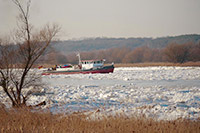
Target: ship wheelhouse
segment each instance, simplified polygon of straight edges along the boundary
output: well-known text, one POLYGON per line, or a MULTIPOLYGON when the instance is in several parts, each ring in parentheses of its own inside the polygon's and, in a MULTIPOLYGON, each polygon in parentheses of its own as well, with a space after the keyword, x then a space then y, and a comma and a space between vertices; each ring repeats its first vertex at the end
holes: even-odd
POLYGON ((105 60, 83 60, 82 59, 81 64, 83 70, 88 69, 93 69, 103 67, 104 63, 105 60))

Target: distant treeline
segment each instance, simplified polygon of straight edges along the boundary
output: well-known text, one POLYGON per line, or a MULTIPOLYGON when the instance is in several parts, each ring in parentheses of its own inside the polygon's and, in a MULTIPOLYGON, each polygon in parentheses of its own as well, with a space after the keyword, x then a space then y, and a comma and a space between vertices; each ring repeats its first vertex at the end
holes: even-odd
POLYGON ((119 63, 129 63, 152 62, 180 62, 180 63, 188 61, 199 61, 199 51, 200 35, 194 34, 189 35, 184 35, 167 37, 155 38, 96 38, 89 38, 81 40, 77 40, 59 41, 53 42, 48 49, 48 50, 43 58, 43 63, 50 64, 63 64, 68 63, 77 64, 78 60, 76 54, 77 52, 81 53, 82 59, 106 59, 107 63, 112 63, 110 62, 119 63))
MULTIPOLYGON (((113 63, 111 62, 118 63, 132 63, 153 62, 166 62, 183 63, 189 61, 200 61, 200 42, 196 43, 191 42, 187 43, 180 44, 176 43, 171 43, 166 46, 167 47, 161 48, 152 48, 148 46, 144 46, 138 47, 134 49, 127 47, 127 46, 115 48, 111 48, 106 50, 97 50, 85 52, 81 52, 81 58, 84 59, 106 59, 107 64, 108 63, 113 63)), ((73 53, 66 55, 54 51, 49 53, 47 57, 47 54, 46 56, 48 60, 48 63, 64 64, 67 63, 77 64, 78 60, 76 53, 73 53)), ((47 64, 47 59, 46 62, 47 64)))
POLYGON ((108 38, 104 37, 100 38, 90 38, 79 40, 72 40, 62 41, 58 41, 51 43, 51 47, 56 51, 65 55, 70 53, 77 52, 100 50, 102 50, 114 48, 124 47, 128 48, 132 50, 138 47, 146 46, 150 48, 160 48, 158 49, 164 48, 169 44, 174 43, 183 44, 188 42, 192 42, 197 43, 200 41, 200 35, 193 34, 191 35, 184 35, 167 37, 153 38, 108 38))

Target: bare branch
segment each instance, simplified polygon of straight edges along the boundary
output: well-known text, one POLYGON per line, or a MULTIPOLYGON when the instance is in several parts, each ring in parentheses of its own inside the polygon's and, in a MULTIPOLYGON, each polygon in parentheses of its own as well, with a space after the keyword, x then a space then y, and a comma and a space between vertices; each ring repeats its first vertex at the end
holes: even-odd
POLYGON ((18 26, 18 30, 15 33, 15 37, 17 45, 10 46, 10 42, 9 45, 3 45, 7 43, 0 38, 0 86, 2 86, 5 92, 10 99, 13 105, 19 107, 26 104, 28 97, 31 93, 26 93, 25 88, 29 88, 31 87, 36 88, 42 86, 41 80, 41 76, 31 70, 33 66, 36 62, 41 56, 54 38, 60 30, 59 26, 55 24, 51 25, 47 25, 43 28, 41 30, 37 31, 33 34, 32 31, 33 26, 30 25, 29 20, 29 16, 30 10, 31 0, 26 3, 25 9, 20 2, 20 0, 12 0, 19 10, 20 14, 19 15, 19 21, 21 25, 18 26))

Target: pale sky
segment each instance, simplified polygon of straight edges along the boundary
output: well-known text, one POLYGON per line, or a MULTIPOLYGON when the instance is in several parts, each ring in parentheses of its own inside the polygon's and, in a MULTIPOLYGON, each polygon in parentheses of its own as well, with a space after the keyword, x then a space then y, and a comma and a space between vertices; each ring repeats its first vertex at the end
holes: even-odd
MULTIPOLYGON (((185 34, 200 34, 200 0, 32 0, 31 7, 31 24, 38 28, 47 23, 58 23, 62 27, 62 31, 60 33, 60 38, 65 40, 75 38, 104 37, 127 37, 156 37, 173 36, 185 34)), ((0 0, 0 35, 11 32, 14 27, 16 27, 16 18, 18 10, 11 0, 0 0)))

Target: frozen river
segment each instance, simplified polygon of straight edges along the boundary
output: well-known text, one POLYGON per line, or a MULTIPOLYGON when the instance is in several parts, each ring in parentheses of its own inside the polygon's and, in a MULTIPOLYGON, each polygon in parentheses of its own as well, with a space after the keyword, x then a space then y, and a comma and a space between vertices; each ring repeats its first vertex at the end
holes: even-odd
POLYGON ((54 75, 47 77, 44 78, 44 80, 48 80, 47 84, 52 85, 86 85, 103 86, 107 86, 119 84, 122 85, 134 84, 138 86, 145 87, 155 85, 160 85, 169 87, 178 86, 189 87, 196 86, 200 86, 199 78, 200 76, 200 68, 196 67, 197 68, 187 67, 149 67, 139 68, 135 67, 137 68, 115 68, 115 69, 114 73, 106 74, 92 74, 82 75, 78 74, 74 75, 54 75))
MULTIPOLYGON (((64 112, 85 111, 90 112, 90 116, 95 118, 107 115, 113 115, 120 114, 128 116, 134 116, 143 114, 149 117, 158 119, 173 120, 182 117, 182 118, 195 119, 199 118, 200 114, 200 67, 132 67, 128 68, 115 68, 114 73, 106 74, 89 74, 59 75, 51 75, 43 76, 42 79, 46 84, 42 95, 33 95, 30 97, 29 104, 36 104, 42 101, 47 101, 47 105, 42 108, 50 108, 54 112, 64 112)), ((0 98, 2 102, 3 94, 0 98)))
POLYGON ((66 77, 65 78, 58 76, 59 77, 55 77, 48 79, 44 79, 47 80, 49 85, 58 86, 67 85, 74 86, 72 85, 87 86, 110 86, 119 84, 120 85, 133 85, 142 87, 155 86, 155 85, 169 87, 187 87, 200 86, 200 80, 198 79, 184 80, 186 79, 168 80, 134 80, 130 80, 126 81, 118 79, 92 79, 94 80, 88 79, 78 79, 66 77))
POLYGON ((122 113, 129 116, 137 114, 144 114, 149 117, 172 120, 180 117, 192 119, 197 119, 200 115, 200 67, 139 67, 141 68, 134 67, 132 68, 116 68, 114 73, 106 74, 88 74, 84 75, 80 74, 70 75, 54 75, 44 76, 43 79, 46 83, 48 87, 44 90, 50 95, 44 97, 51 101, 48 106, 54 111, 93 111, 99 109, 98 113, 93 113, 94 116, 121 114, 122 113))

